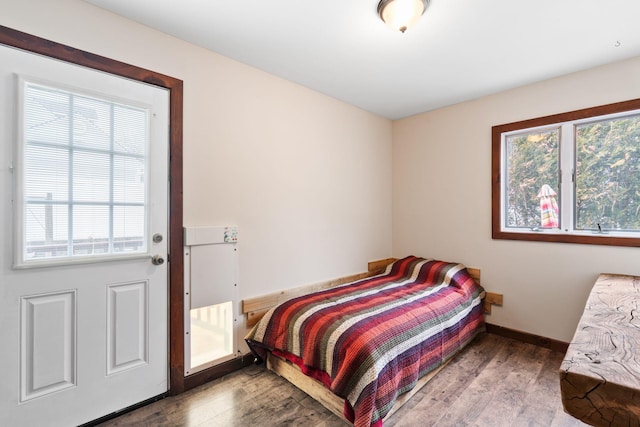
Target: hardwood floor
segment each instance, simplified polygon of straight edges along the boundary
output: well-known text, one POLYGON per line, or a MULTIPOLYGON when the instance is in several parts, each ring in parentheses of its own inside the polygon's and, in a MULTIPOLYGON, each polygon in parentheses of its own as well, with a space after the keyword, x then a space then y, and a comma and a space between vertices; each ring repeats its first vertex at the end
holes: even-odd
MULTIPOLYGON (((510 427, 515 426, 565 427, 586 425, 563 412, 560 396, 558 370, 564 355, 544 348, 491 334, 483 334, 476 339, 429 383, 385 423, 385 427, 444 426, 510 427)), ((287 426, 324 427, 348 425, 285 380, 261 367, 251 366, 180 395, 167 398, 102 424, 101 427, 132 426, 287 426)))

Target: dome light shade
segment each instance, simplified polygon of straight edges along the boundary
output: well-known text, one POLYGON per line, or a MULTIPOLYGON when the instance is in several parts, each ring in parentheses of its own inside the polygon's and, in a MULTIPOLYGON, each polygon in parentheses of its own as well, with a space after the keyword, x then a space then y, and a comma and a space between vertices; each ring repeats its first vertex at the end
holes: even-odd
POLYGON ((381 0, 378 5, 378 13, 381 19, 390 27, 403 33, 409 28, 414 25, 427 8, 428 0, 381 0))

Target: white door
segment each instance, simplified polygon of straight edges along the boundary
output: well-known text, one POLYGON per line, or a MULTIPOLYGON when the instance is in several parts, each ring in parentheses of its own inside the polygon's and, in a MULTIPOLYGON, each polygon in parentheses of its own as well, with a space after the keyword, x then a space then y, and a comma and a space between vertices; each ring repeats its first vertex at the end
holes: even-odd
POLYGON ((0 45, 0 335, 0 426, 69 426, 85 423, 165 392, 168 388, 167 371, 167 266, 152 255, 167 256, 167 205, 169 93, 165 90, 0 45))

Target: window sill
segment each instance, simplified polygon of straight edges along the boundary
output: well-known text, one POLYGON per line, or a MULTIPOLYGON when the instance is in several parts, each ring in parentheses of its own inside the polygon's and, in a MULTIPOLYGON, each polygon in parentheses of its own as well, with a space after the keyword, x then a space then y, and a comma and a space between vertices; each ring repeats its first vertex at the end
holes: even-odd
POLYGON ((558 233, 546 231, 532 231, 528 232, 516 231, 504 231, 499 228, 494 227, 492 231, 492 239, 497 240, 510 240, 533 241, 581 244, 606 245, 611 246, 640 247, 640 238, 636 237, 625 237, 604 233, 580 234, 558 233))

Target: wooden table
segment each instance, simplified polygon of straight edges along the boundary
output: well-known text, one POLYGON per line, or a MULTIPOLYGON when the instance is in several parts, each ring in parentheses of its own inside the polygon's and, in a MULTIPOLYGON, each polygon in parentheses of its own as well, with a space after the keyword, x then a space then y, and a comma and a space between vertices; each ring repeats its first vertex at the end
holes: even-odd
POLYGON ((609 274, 601 274, 592 289, 583 314, 560 369, 560 379, 562 402, 566 412, 586 423, 596 426, 640 426, 640 277, 609 274))

